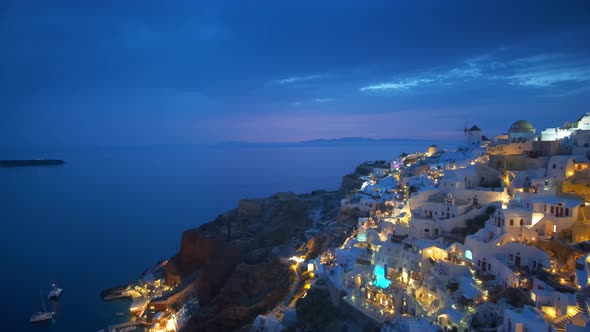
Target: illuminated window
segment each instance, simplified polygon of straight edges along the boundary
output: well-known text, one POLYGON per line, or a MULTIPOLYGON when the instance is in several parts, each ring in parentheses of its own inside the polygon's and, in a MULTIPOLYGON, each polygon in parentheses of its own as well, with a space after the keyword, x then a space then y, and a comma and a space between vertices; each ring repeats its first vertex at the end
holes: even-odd
POLYGON ((471 250, 466 250, 465 253, 465 255, 464 255, 466 259, 471 260, 473 259, 473 256, 471 250))

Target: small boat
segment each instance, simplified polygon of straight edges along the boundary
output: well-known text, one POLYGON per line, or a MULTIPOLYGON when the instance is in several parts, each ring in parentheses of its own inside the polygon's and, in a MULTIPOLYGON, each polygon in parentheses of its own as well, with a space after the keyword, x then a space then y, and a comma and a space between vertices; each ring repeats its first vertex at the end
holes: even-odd
POLYGON ((48 312, 42 311, 44 312, 38 312, 33 314, 30 318, 30 322, 33 323, 40 322, 53 319, 54 313, 55 312, 48 312))
POLYGON ((52 312, 46 311, 45 304, 43 300, 42 294, 40 293, 43 310, 43 311, 38 312, 31 315, 29 320, 31 323, 35 323, 44 321, 51 320, 55 314, 56 313, 52 312))
POLYGON ((57 299, 61 294, 63 290, 62 288, 58 288, 54 282, 52 285, 52 288, 48 295, 48 299, 57 299))
POLYGON ((125 314, 121 312, 119 312, 114 315, 116 316, 124 316, 125 314))

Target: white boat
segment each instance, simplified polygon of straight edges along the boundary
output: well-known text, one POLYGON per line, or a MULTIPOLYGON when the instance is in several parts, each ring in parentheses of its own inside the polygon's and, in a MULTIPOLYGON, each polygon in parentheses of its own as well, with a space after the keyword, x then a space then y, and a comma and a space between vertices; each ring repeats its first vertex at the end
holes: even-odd
POLYGON ((31 323, 40 322, 53 319, 54 313, 55 312, 48 312, 42 311, 44 312, 38 312, 31 315, 30 320, 31 323))
POLYGON ((33 323, 45 321, 53 319, 53 317, 55 314, 54 312, 50 312, 46 311, 45 304, 42 295, 40 294, 41 295, 41 299, 43 310, 44 311, 37 312, 30 316, 30 322, 33 323))
POLYGON ((55 283, 53 285, 52 283, 52 288, 48 295, 48 299, 57 299, 61 294, 63 290, 62 288, 58 288, 55 283))

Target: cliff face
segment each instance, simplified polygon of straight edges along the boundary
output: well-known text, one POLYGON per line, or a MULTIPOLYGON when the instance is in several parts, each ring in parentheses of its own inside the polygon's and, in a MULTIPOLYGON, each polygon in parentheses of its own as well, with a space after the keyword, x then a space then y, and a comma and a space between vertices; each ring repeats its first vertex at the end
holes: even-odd
POLYGON ((173 265, 177 270, 176 272, 181 276, 185 276, 195 272, 199 273, 196 279, 195 288, 200 302, 207 305, 215 296, 217 291, 223 286, 224 282, 231 274, 237 264, 241 261, 241 257, 239 249, 233 244, 229 243, 222 237, 207 237, 208 234, 195 229, 183 232, 181 244, 181 251, 175 260, 173 265))
POLYGON ((208 313, 197 317, 200 324, 199 330, 210 331, 232 331, 252 322, 254 317, 271 309, 286 296, 290 285, 295 279, 294 273, 286 266, 277 261, 272 261, 256 264, 242 264, 238 265, 219 293, 216 303, 215 314, 208 313))
POLYGON ((247 218, 255 218, 260 216, 264 207, 264 200, 260 199, 243 199, 239 201, 238 213, 240 217, 247 218))
POLYGON ((221 236, 215 237, 208 237, 206 233, 200 232, 196 229, 184 231, 182 236, 180 252, 178 259, 178 264, 181 274, 188 274, 194 271, 195 267, 207 266, 215 262, 217 256, 221 255, 224 251, 228 249, 225 242, 221 236))
POLYGON ((256 200, 241 200, 239 209, 231 210, 209 223, 183 233, 179 253, 171 259, 167 267, 169 282, 179 281, 193 273, 197 273, 195 288, 202 308, 193 321, 195 325, 194 330, 213 331, 232 330, 251 321, 255 316, 270 308, 279 301, 288 289, 292 274, 287 267, 271 258, 273 250, 278 253, 281 246, 293 247, 293 251, 303 238, 305 229, 311 226, 308 209, 315 204, 310 200, 293 195, 280 194, 266 199, 256 200))
POLYGON ((238 208, 227 212, 211 222, 194 229, 183 232, 179 253, 169 261, 167 268, 169 282, 177 282, 196 272, 195 286, 201 308, 192 321, 188 331, 225 331, 233 330, 250 322, 259 314, 266 312, 283 299, 294 279, 293 272, 276 258, 292 255, 299 248, 300 254, 307 254, 311 257, 316 256, 345 233, 346 227, 338 226, 329 234, 319 234, 305 243, 305 230, 314 226, 310 217, 312 210, 323 208, 321 215, 338 220, 335 216, 343 192, 347 192, 361 185, 356 175, 344 176, 340 192, 317 191, 310 195, 297 195, 290 193, 279 193, 265 199, 245 199, 240 201, 238 208))
POLYGON ((362 186, 363 182, 359 177, 362 173, 355 173, 357 172, 343 176, 342 182, 340 187, 339 192, 341 196, 345 196, 346 195, 352 191, 358 189, 362 186))

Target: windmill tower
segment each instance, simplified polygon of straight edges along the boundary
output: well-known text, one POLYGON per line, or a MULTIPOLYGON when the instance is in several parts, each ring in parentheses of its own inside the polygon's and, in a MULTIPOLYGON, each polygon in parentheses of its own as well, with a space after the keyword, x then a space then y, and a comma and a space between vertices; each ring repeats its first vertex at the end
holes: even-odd
POLYGON ((481 137, 482 139, 481 129, 475 125, 472 126, 472 127, 466 130, 466 135, 467 145, 470 146, 479 146, 482 144, 481 137))
POLYGON ((468 126, 468 122, 467 119, 464 123, 463 129, 459 129, 455 131, 460 131, 464 132, 465 137, 465 141, 467 145, 468 143, 468 139, 467 141, 468 135, 468 131, 467 124, 468 126))

